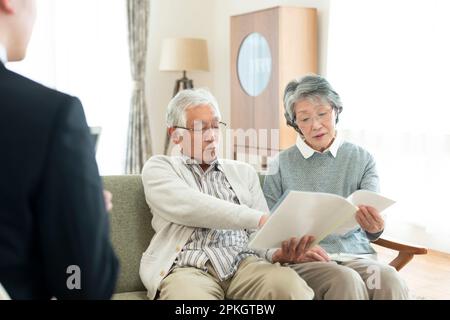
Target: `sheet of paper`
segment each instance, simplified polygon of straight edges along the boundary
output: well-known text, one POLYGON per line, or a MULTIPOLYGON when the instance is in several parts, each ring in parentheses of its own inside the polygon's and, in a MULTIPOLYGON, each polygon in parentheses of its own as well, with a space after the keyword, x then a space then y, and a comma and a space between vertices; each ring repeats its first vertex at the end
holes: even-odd
MULTIPOLYGON (((375 208, 380 212, 381 212, 395 203, 395 201, 374 192, 366 190, 357 190, 351 195, 346 199, 356 206, 362 205, 371 206, 375 208)), ((333 232, 336 234, 343 235, 347 233, 360 227, 355 218, 356 213, 349 219, 337 229, 333 232)))
POLYGON ((333 254, 329 254, 330 259, 334 261, 338 261, 343 262, 348 261, 352 261, 356 259, 362 259, 360 258, 371 259, 376 259, 376 253, 374 254, 357 254, 339 253, 335 253, 333 254))
POLYGON ((395 203, 395 201, 374 192, 366 190, 357 190, 351 195, 346 199, 356 206, 362 205, 371 206, 375 208, 380 212, 384 210, 395 203))
POLYGON ((0 300, 10 300, 10 297, 0 282, 0 300))
POLYGON ((284 199, 271 215, 269 219, 249 244, 249 247, 257 249, 277 248, 281 247, 281 242, 292 237, 301 237, 305 235, 313 235, 316 239, 315 244, 331 233, 356 212, 357 208, 342 197, 332 194, 291 191, 284 199))

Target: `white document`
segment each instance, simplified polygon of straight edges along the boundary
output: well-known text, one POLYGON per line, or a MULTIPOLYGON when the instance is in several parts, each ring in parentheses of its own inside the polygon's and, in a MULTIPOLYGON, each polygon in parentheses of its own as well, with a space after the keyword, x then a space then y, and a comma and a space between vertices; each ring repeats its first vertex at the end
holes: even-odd
POLYGON ((11 300, 10 296, 8 294, 0 282, 0 300, 11 300))
POLYGON ((280 202, 263 227, 258 231, 249 244, 249 248, 260 249, 280 248, 282 242, 292 237, 301 237, 307 235, 314 236, 316 240, 312 245, 313 246, 317 244, 327 236, 331 234, 344 234, 359 227, 355 217, 359 205, 365 205, 374 207, 381 212, 396 202, 374 192, 363 190, 358 190, 351 195, 346 199, 340 196, 332 194, 310 192, 290 191, 280 202))

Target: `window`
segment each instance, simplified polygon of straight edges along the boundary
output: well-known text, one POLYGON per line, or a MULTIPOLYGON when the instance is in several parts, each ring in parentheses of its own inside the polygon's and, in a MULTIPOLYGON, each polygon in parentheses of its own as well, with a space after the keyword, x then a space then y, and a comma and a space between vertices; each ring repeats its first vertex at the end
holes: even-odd
POLYGON ((446 16, 450 10, 450 2, 443 0, 426 1, 412 0, 365 0, 340 0, 332 2, 330 13, 328 68, 328 79, 340 94, 344 104, 344 109, 339 126, 341 134, 349 140, 361 145, 373 153, 377 161, 382 193, 390 196, 398 202, 389 213, 388 222, 399 229, 407 224, 423 232, 423 244, 450 252, 450 214, 447 200, 449 192, 450 170, 450 103, 447 97, 450 69, 450 44, 447 40, 450 21, 446 16))
POLYGON ((26 59, 22 62, 9 64, 9 68, 48 86, 80 98, 83 104, 89 126, 102 128, 97 151, 97 159, 101 175, 124 173, 129 108, 131 95, 131 80, 128 51, 126 5, 125 0, 38 0, 38 16, 26 59))

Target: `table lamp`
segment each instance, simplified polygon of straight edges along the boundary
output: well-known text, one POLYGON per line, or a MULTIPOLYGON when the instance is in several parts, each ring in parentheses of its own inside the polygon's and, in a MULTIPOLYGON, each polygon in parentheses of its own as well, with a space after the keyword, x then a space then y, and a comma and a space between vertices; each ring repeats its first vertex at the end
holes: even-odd
POLYGON ((168 38, 163 41, 160 62, 160 71, 179 71, 183 72, 183 78, 176 80, 173 95, 174 97, 181 89, 189 89, 193 88, 193 80, 187 78, 186 73, 188 71, 209 71, 208 55, 207 44, 206 40, 190 38, 168 38))

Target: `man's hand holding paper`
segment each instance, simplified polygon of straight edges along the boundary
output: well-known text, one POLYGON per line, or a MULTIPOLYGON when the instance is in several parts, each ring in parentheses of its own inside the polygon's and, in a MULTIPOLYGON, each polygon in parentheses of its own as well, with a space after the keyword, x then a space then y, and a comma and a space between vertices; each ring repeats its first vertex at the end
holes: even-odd
POLYGON ((293 237, 289 239, 282 242, 281 248, 276 250, 272 257, 272 262, 287 263, 293 263, 316 262, 329 262, 330 258, 326 252, 320 246, 316 246, 310 249, 311 244, 315 241, 314 236, 304 236, 300 238, 293 237))

